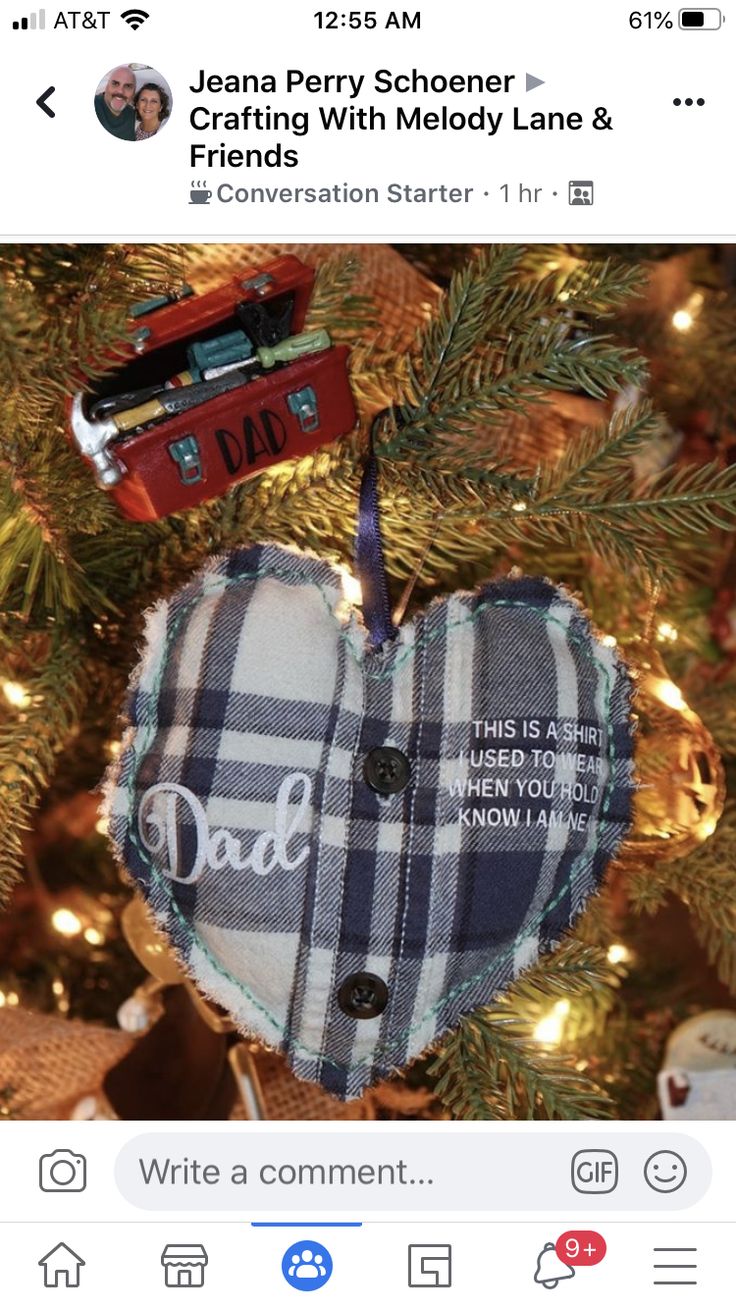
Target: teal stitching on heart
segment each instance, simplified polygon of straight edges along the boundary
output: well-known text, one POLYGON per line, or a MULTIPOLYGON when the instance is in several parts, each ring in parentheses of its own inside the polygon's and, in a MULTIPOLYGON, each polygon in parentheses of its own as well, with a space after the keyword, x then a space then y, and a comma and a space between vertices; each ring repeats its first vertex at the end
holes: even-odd
MULTIPOLYGON (((609 779, 602 799, 600 825, 614 784, 615 748, 610 719, 612 684, 610 670, 587 649, 588 642, 573 633, 559 620, 524 601, 492 600, 479 604, 472 613, 428 634, 419 642, 406 648, 392 663, 390 668, 364 674, 379 679, 390 677, 415 651, 452 629, 472 623, 484 612, 493 608, 516 608, 528 610, 564 631, 569 642, 583 649, 583 653, 605 678, 604 715, 609 741, 609 779)), ((293 577, 292 571, 267 567, 209 581, 207 594, 198 593, 183 606, 173 622, 164 645, 152 689, 149 694, 151 709, 149 720, 143 728, 141 750, 131 747, 135 764, 125 785, 131 814, 133 805, 133 794, 138 769, 157 727, 156 709, 168 653, 186 616, 195 605, 215 592, 243 582, 269 577, 279 580, 293 577)), ((432 1005, 420 1019, 374 1050, 370 1055, 352 1065, 343 1065, 323 1052, 312 1050, 295 1039, 292 1046, 309 1057, 325 1062, 342 1071, 350 1072, 377 1061, 415 1032, 444 1005, 480 981, 498 964, 512 957, 523 936, 519 935, 507 950, 495 956, 485 968, 456 986, 432 1005)), ((139 842, 135 823, 130 822, 128 834, 143 863, 161 889, 166 890, 170 910, 177 919, 189 940, 198 947, 214 970, 238 990, 263 1015, 283 1039, 289 1033, 247 987, 220 963, 180 909, 174 898, 168 880, 160 875, 139 842)), ((567 879, 556 897, 537 918, 525 926, 523 937, 535 930, 563 899, 582 860, 594 857, 599 845, 597 836, 593 848, 582 851, 572 863, 567 879)), ((315 586, 334 619, 334 612, 328 591, 317 582, 309 581, 300 583, 315 586)), ((340 633, 359 664, 364 663, 345 629, 340 628, 340 633)))

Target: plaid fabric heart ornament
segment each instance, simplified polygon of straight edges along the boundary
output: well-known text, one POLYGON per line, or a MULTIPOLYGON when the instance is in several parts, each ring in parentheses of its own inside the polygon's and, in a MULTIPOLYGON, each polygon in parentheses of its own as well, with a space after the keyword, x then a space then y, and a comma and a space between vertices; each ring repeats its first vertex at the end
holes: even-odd
POLYGON ((347 1100, 420 1054, 463 1015, 492 997, 561 937, 596 889, 629 824, 633 791, 631 681, 615 650, 597 640, 581 607, 563 590, 539 578, 506 579, 437 600, 377 646, 346 596, 342 572, 316 556, 265 544, 211 560, 189 585, 148 614, 145 653, 133 680, 122 752, 107 780, 109 828, 119 858, 137 883, 184 966, 203 992, 228 1010, 239 1029, 285 1052, 296 1074, 347 1100))

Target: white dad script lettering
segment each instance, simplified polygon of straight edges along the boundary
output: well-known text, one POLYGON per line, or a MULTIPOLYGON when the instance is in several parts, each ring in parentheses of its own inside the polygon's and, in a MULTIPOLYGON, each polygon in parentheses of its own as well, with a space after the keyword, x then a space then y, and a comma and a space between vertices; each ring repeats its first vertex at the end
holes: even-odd
POLYGON ((256 876, 266 876, 277 870, 292 871, 301 866, 308 856, 309 840, 295 850, 297 831, 308 809, 311 798, 312 784, 308 774, 296 772, 283 779, 276 796, 274 829, 258 835, 249 855, 244 858, 240 841, 223 827, 210 832, 203 804, 191 791, 176 783, 157 783, 143 794, 138 813, 138 830, 144 847, 157 858, 157 869, 166 876, 182 884, 196 883, 206 868, 217 870, 228 868, 239 872, 250 868, 256 876), (184 819, 194 830, 194 856, 189 871, 181 870, 180 819, 182 806, 184 819))

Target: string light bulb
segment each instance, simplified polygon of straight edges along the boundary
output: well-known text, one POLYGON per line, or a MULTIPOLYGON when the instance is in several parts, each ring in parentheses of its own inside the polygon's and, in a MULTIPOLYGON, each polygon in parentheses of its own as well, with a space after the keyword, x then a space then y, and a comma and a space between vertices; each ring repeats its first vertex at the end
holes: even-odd
POLYGON ((621 942, 614 942, 609 947, 607 953, 607 961, 613 965, 625 963, 631 959, 631 951, 621 942))
POLYGON ((51 919, 51 923, 55 931, 63 936, 71 938, 79 935, 82 930, 83 924, 79 917, 70 909, 66 907, 59 907, 52 912, 51 919))
POLYGON ((703 295, 696 291, 689 298, 684 306, 674 312, 672 316, 672 326, 679 332, 684 333, 689 332, 692 328, 704 301, 703 295))
POLYGON ((673 643, 677 641, 679 636, 678 629, 672 624, 665 620, 661 620, 657 627, 657 639, 661 642, 668 642, 673 643))
POLYGON ((55 999, 56 1013, 65 1014, 69 1012, 70 1004, 69 996, 63 982, 60 978, 57 978, 53 981, 51 989, 55 999))
POLYGON ((550 1045, 558 1045, 562 1039, 564 1032, 565 1021, 570 1011, 570 1001, 563 999, 556 1002, 551 1011, 540 1020, 534 1030, 534 1039, 541 1044, 550 1045))
POLYGON ((672 325, 678 331, 683 333, 688 331, 692 328, 694 320, 688 309, 680 309, 675 312, 672 317, 672 325))
POLYGON ((5 680, 2 685, 3 693, 8 703, 15 708, 24 709, 28 707, 31 702, 31 695, 21 683, 10 680, 5 680))

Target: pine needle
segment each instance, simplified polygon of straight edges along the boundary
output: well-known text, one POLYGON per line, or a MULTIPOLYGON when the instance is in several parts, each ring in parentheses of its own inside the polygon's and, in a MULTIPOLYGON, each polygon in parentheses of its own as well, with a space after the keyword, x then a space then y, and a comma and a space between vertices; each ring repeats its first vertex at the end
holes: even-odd
POLYGON ((547 1118, 607 1118, 613 1110, 607 1093, 576 1068, 576 1055, 550 1051, 534 1039, 534 1029, 542 1017, 560 1000, 567 1000, 571 1006, 587 1006, 587 1022, 591 1029, 599 1024, 614 1002, 619 977, 602 950, 569 939, 557 952, 520 976, 502 996, 464 1019, 443 1044, 429 1072, 436 1079, 435 1093, 456 1117, 472 1119, 547 1118))

